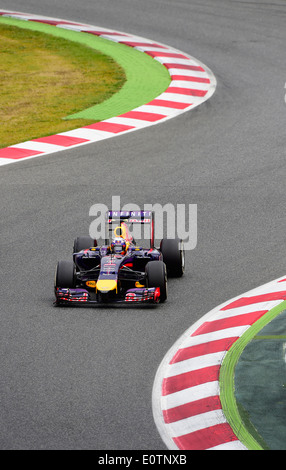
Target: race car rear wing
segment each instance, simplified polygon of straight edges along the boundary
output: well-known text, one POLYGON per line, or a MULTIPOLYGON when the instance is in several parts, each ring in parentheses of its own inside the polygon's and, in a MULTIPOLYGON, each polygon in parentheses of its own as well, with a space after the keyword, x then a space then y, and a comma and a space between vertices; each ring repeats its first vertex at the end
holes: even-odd
MULTIPOLYGON (((117 225, 120 229, 121 223, 127 224, 129 226, 135 224, 145 224, 150 226, 150 248, 154 248, 154 235, 155 231, 154 226, 155 221, 154 218, 154 211, 106 211, 106 223, 108 227, 108 232, 112 231, 117 225)), ((120 232, 118 232, 118 236, 122 236, 120 232)))

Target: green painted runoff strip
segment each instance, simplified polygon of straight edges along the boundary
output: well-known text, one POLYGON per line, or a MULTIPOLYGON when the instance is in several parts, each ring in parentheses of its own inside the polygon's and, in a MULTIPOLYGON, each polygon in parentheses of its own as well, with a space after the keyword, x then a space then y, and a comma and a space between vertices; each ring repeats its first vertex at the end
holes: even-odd
POLYGON ((269 311, 256 322, 236 341, 227 353, 220 369, 219 386, 220 384, 220 395, 222 408, 227 420, 234 432, 242 443, 250 450, 264 450, 261 437, 252 426, 247 426, 243 421, 239 412, 235 397, 234 388, 234 373, 236 365, 242 352, 246 346, 257 334, 264 327, 283 311, 286 307, 286 301, 283 302, 269 311))
POLYGON ((99 51, 111 57, 124 69, 126 76, 126 81, 122 88, 109 99, 100 104, 96 105, 67 117, 65 119, 91 119, 95 121, 101 121, 122 114, 151 101, 167 89, 171 81, 170 75, 165 67, 150 56, 144 53, 126 45, 117 43, 88 33, 74 31, 45 24, 31 21, 27 21, 3 17, 0 17, 0 22, 14 26, 44 33, 74 41, 91 48, 99 51))

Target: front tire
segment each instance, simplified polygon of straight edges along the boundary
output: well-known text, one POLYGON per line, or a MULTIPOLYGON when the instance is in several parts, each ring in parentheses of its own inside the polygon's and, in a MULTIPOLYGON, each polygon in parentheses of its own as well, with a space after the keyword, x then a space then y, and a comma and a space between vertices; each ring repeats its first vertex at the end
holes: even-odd
POLYGON ((76 285, 76 275, 74 263, 71 261, 59 261, 57 264, 56 268, 55 277, 55 288, 74 288, 76 285))
POLYGON ((146 264, 145 270, 146 276, 146 283, 147 287, 160 287, 160 303, 164 303, 167 298, 167 275, 166 266, 164 262, 160 261, 151 261, 146 264))

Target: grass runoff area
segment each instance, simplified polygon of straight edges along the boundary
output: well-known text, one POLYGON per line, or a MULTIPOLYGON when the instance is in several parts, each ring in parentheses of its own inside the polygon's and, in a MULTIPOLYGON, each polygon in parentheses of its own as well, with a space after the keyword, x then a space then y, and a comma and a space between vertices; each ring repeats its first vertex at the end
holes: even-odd
POLYGON ((285 419, 286 367, 286 330, 285 326, 286 300, 270 310, 251 326, 230 348, 222 364, 220 372, 220 396, 223 410, 228 422, 239 439, 249 450, 285 449, 286 427, 285 419))
POLYGON ((36 138, 70 130, 119 115, 152 100, 166 89, 170 82, 170 77, 165 67, 148 55, 129 47, 87 33, 77 32, 40 23, 17 20, 1 17, 0 24, 1 61, 0 66, 0 99, 1 103, 0 114, 0 148, 36 138))
POLYGON ((286 450, 286 424, 285 420, 286 404, 286 311, 284 310, 260 331, 256 335, 243 351, 238 362, 235 372, 235 395, 240 415, 245 423, 251 423, 259 437, 260 443, 263 449, 279 450, 286 450))

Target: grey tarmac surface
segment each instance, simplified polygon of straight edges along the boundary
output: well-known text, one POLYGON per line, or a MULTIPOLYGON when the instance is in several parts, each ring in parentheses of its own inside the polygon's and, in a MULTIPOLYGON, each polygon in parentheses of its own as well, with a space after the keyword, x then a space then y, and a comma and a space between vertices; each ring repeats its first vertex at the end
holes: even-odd
POLYGON ((214 307, 230 298, 285 274, 285 175, 285 124, 286 120, 285 85, 286 2, 232 1, 215 0, 181 1, 144 0, 64 1, 1 0, 1 8, 63 18, 133 33, 171 45, 199 59, 211 68, 218 81, 217 89, 212 98, 200 107, 162 124, 116 138, 49 156, 2 167, 0 171, 1 209, 1 344, 0 348, 1 382, 0 449, 70 449, 161 450, 165 448, 152 419, 151 396, 155 373, 165 353, 189 326, 214 307), (187 269, 183 279, 170 282, 168 302, 156 310, 99 309, 56 309, 52 307, 54 267, 58 259, 70 259, 74 237, 87 233, 92 219, 88 216, 90 207, 97 202, 111 205, 111 195, 120 195, 122 203, 198 204, 198 243, 196 249, 187 253, 187 269))

